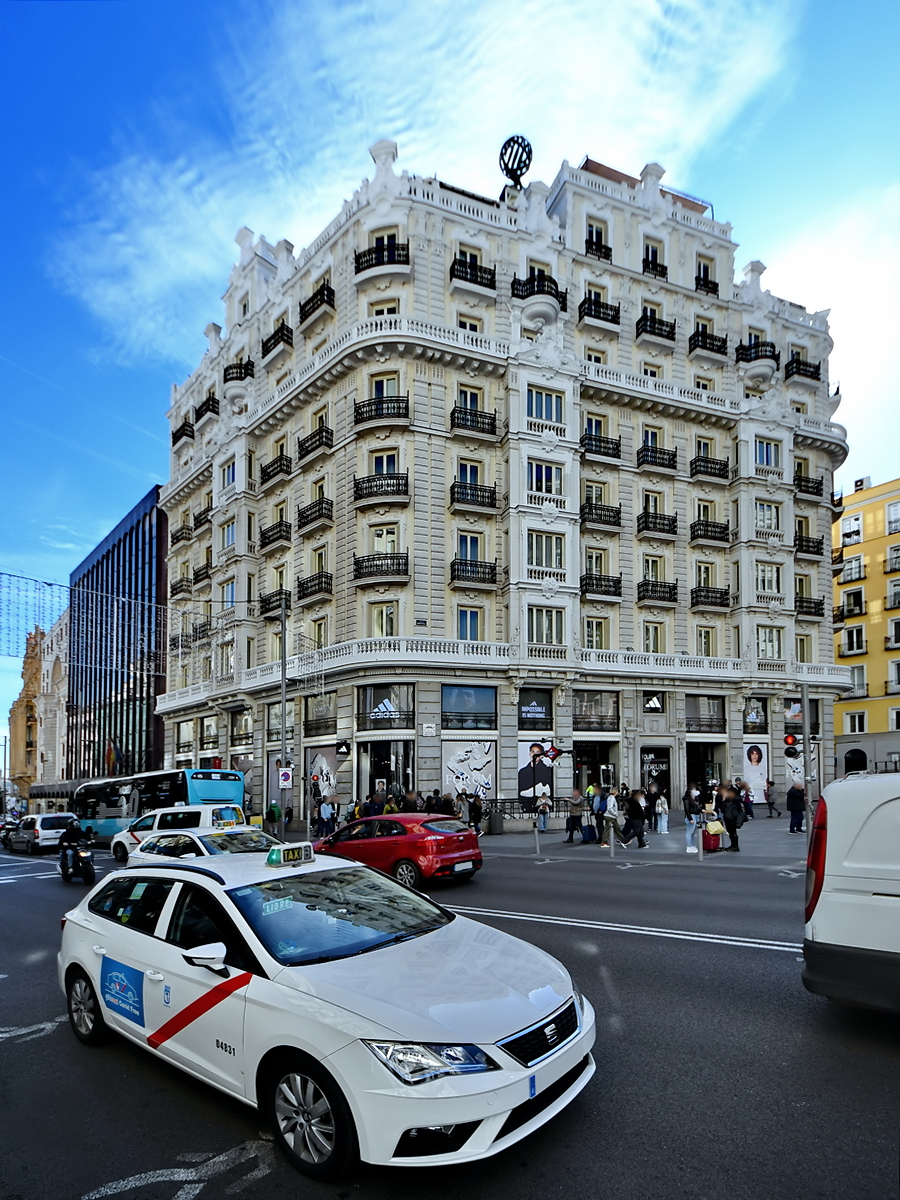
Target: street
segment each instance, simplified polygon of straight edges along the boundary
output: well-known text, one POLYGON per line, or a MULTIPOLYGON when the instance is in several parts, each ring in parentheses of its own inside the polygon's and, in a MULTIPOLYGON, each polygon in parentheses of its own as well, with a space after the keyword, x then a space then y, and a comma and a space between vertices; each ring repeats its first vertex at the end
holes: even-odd
MULTIPOLYGON (((786 836, 787 821, 758 820, 741 830, 742 855, 686 856, 680 822, 666 838, 651 835, 648 851, 623 850, 612 860, 596 846, 564 845, 561 833, 546 834, 536 859, 530 834, 482 839, 485 867, 472 885, 434 887, 438 900, 543 947, 566 963, 598 1011, 597 1076, 576 1102, 541 1132, 497 1158, 455 1169, 403 1171, 362 1167, 340 1185, 322 1186, 300 1177, 279 1157, 255 1113, 115 1036, 99 1050, 87 1050, 71 1036, 55 976, 60 917, 84 889, 59 880, 53 859, 0 854, 0 1032, 3 1060, 0 1088, 4 1133, 0 1150, 0 1200, 115 1196, 160 1200, 241 1195, 371 1197, 554 1196, 710 1200, 752 1198, 885 1200, 898 1195, 898 1124, 900 1120, 900 1022, 885 1015, 841 1009, 806 993, 799 980, 805 839, 786 836)), ((97 854, 100 873, 115 866, 104 850, 97 854)))

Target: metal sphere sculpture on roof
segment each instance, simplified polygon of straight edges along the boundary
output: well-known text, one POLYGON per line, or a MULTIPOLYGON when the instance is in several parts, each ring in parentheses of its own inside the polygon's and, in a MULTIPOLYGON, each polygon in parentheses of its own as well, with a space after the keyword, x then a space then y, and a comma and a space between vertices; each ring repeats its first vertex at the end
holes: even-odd
POLYGON ((505 141, 500 151, 499 162, 502 171, 515 187, 521 187, 523 177, 530 167, 532 160, 532 146, 523 135, 513 135, 505 141))

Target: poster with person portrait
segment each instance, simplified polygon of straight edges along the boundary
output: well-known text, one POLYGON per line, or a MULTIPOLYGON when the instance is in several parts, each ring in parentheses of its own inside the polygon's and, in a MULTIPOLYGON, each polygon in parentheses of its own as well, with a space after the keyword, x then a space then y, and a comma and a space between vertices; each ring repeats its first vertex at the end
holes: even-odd
POLYGON ((518 778, 517 795, 523 802, 533 804, 542 797, 552 798, 554 791, 554 775, 553 760, 545 755, 553 745, 552 740, 541 741, 534 739, 530 741, 519 741, 518 746, 518 778))
POLYGON ((462 792, 479 796, 482 800, 496 797, 496 742, 491 740, 442 741, 442 784, 441 791, 456 795, 462 792))
POLYGON ((753 803, 758 804, 764 803, 766 786, 769 775, 769 766, 768 745, 763 742, 745 742, 741 776, 749 785, 752 793, 753 803))

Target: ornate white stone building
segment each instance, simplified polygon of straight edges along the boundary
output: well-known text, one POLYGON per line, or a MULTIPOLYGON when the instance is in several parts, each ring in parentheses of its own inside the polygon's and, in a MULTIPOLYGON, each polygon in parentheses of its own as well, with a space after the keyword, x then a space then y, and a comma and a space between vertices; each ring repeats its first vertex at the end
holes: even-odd
POLYGON ((774 296, 760 286, 764 265, 753 261, 735 283, 731 226, 714 220, 707 204, 662 188, 663 169, 650 163, 636 179, 587 159, 577 169, 564 162, 554 182, 506 188, 498 201, 394 168, 397 145, 384 140, 371 148, 376 170, 313 243, 302 251, 239 231, 240 256, 225 293, 225 326, 208 325, 209 351, 171 398, 171 477, 162 495, 171 537, 168 690, 158 704, 165 718, 167 763, 243 767, 258 805, 280 746, 280 610, 287 607, 290 753, 343 796, 372 791, 377 781, 426 789, 478 782, 494 796, 513 797, 542 783, 523 763, 535 739, 574 750, 555 767, 558 790, 594 779, 637 781, 657 772, 677 797, 689 778, 745 774, 749 746, 759 746, 769 772, 783 781, 782 724, 804 678, 814 689, 825 768, 831 763, 831 702, 847 683, 847 668, 834 666, 830 620, 832 475, 847 454, 845 430, 830 420, 840 398, 828 394, 828 317, 774 296))
POLYGON ((36 783, 54 782, 64 777, 66 760, 69 641, 70 622, 68 607, 41 639, 41 690, 36 699, 37 729, 36 783))

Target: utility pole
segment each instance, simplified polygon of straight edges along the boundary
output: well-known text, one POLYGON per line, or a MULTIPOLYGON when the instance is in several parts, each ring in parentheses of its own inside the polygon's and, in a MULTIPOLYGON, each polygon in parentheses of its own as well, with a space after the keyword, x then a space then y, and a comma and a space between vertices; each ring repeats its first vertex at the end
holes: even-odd
POLYGON ((0 815, 5 816, 7 811, 7 753, 8 737, 4 734, 3 741, 3 771, 2 780, 0 780, 0 815))
POLYGON ((812 772, 812 750, 809 702, 809 688, 808 683, 802 681, 800 686, 801 696, 801 707, 804 775, 806 814, 805 812, 808 843, 811 839, 812 833, 812 815, 811 786, 815 782, 812 772))

